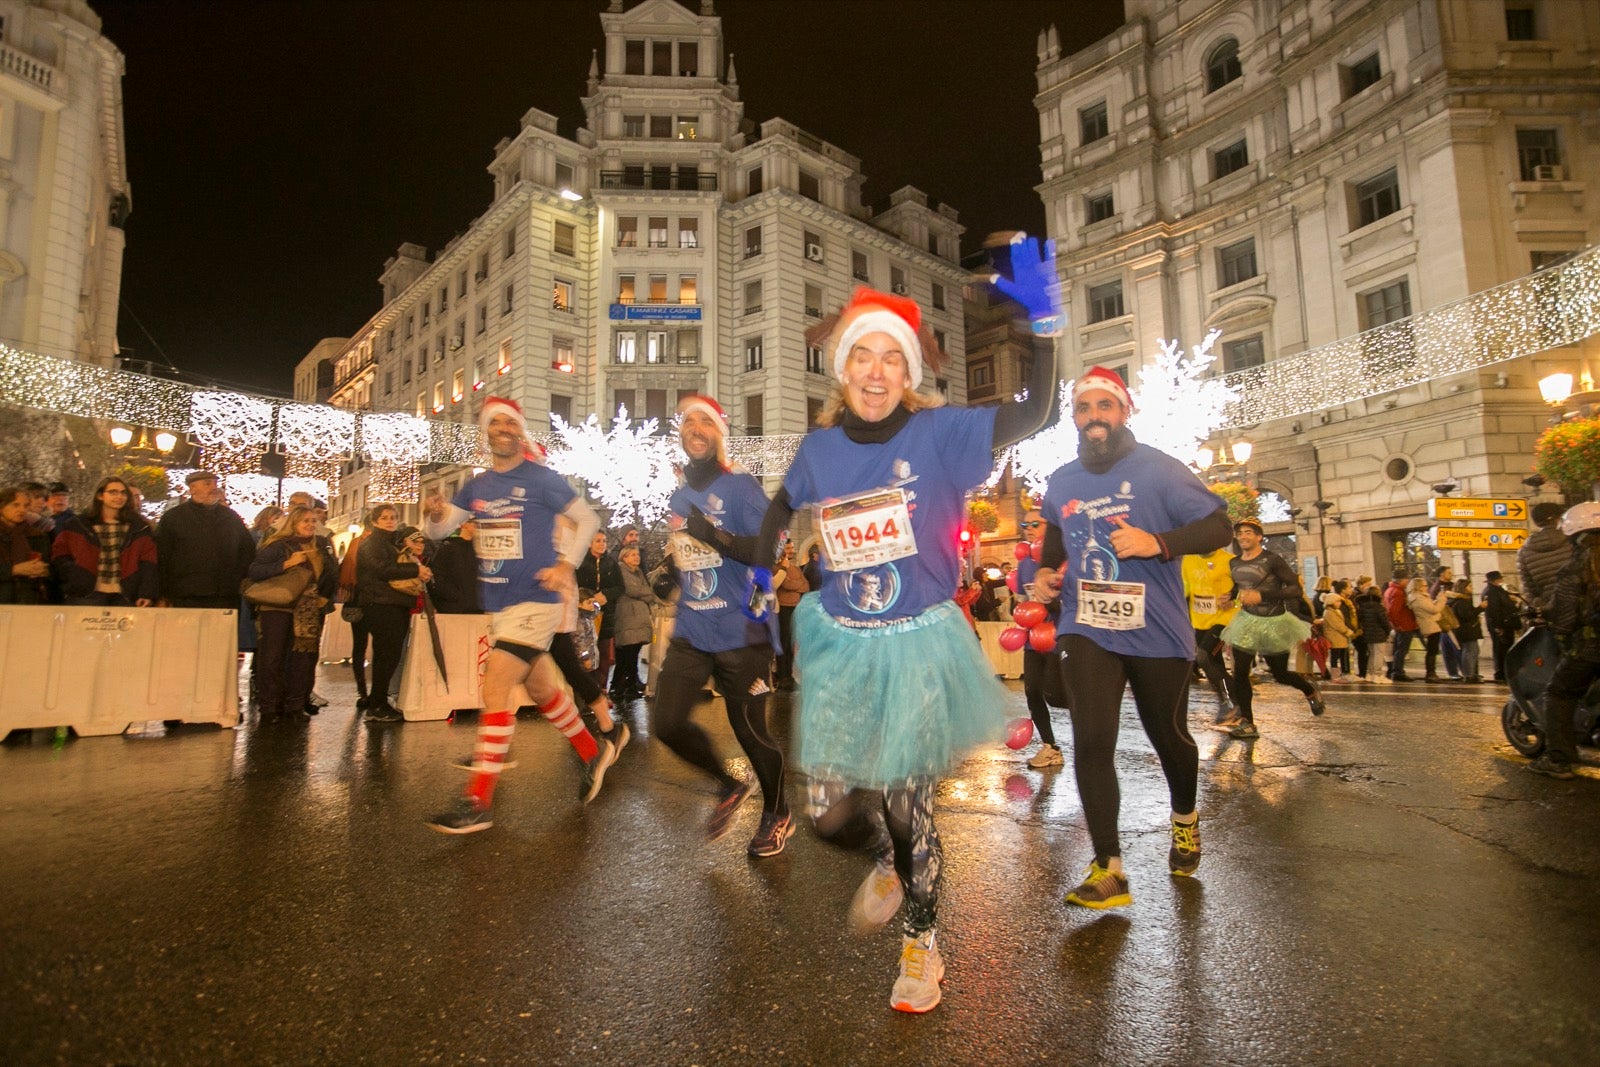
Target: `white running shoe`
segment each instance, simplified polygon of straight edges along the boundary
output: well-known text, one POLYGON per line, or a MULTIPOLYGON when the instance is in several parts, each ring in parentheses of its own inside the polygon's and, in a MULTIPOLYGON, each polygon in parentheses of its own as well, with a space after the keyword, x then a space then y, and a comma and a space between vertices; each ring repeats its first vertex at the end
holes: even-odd
POLYGON ((891 993, 890 1004, 894 1010, 911 1013, 921 1013, 929 1011, 938 1005, 941 999, 940 983, 945 972, 936 942, 936 931, 931 928, 915 938, 903 935, 899 974, 891 993))
POLYGON ((850 908, 850 924, 853 931, 863 935, 879 929, 891 920, 898 911, 903 900, 904 893, 902 884, 892 865, 879 862, 875 864, 854 895, 850 908))
POLYGON ((1064 758, 1060 750, 1056 745, 1047 744, 1041 746, 1037 753, 1027 761, 1027 766, 1033 769, 1046 769, 1054 767, 1060 767, 1064 765, 1064 758))

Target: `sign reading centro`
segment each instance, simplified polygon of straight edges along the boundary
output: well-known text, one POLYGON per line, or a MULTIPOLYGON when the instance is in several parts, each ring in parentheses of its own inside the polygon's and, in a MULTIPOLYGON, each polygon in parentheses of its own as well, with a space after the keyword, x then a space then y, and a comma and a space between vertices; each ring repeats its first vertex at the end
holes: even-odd
POLYGON ((1522 548, 1527 536, 1526 531, 1521 529, 1493 528, 1474 528, 1439 526, 1432 531, 1435 548, 1439 549, 1460 550, 1486 550, 1511 551, 1522 548))
POLYGON ((1440 497, 1428 500, 1428 515, 1430 519, 1461 520, 1525 520, 1528 513, 1526 500, 1511 498, 1486 498, 1440 497))

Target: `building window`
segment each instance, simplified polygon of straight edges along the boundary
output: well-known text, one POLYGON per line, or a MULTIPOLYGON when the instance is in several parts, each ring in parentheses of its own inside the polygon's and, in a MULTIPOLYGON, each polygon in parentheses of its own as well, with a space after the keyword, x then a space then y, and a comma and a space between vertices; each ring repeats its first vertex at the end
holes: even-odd
POLYGON ((1532 271, 1536 271, 1559 265, 1568 261, 1575 255, 1575 251, 1532 251, 1530 254, 1532 271))
POLYGON ((1225 375, 1264 364, 1263 338, 1260 334, 1236 340, 1225 342, 1222 347, 1222 368, 1225 375))
POLYGON ((891 263, 890 274, 891 292, 900 295, 908 295, 908 290, 907 278, 904 269, 891 263))
POLYGON ((970 363, 968 369, 968 380, 969 392, 975 395, 991 393, 995 384, 994 373, 994 367, 992 358, 983 358, 970 363))
POLYGON ((1564 174, 1557 130, 1553 128, 1518 128, 1515 132, 1521 181, 1563 180, 1564 174))
POLYGON ((694 42, 679 42, 677 46, 678 52, 677 74, 682 77, 693 77, 698 76, 698 45, 694 42))
POLYGON ((416 397, 415 412, 416 417, 421 418, 425 417, 427 413, 425 393, 418 393, 416 397))
POLYGON ((672 41, 653 41, 651 49, 651 74, 657 76, 669 76, 673 73, 672 52, 672 41))
POLYGON ((676 346, 676 362, 680 365, 693 365, 699 363, 700 355, 700 335, 698 330, 686 330, 678 332, 675 338, 676 346))
POLYGON ((472 366, 472 388, 475 392, 481 390, 485 384, 482 371, 482 361, 478 359, 474 359, 472 366))
POLYGON ((676 119, 676 140, 693 140, 697 139, 699 115, 678 115, 676 119))
POLYGON ((745 397, 745 423, 744 430, 746 435, 754 437, 764 436, 764 411, 763 398, 758 395, 745 397))
POLYGON ((620 331, 616 334, 615 357, 615 364, 630 365, 637 363, 637 334, 632 331, 620 331))
POLYGON ((802 169, 799 174, 798 191, 801 196, 819 202, 821 201, 820 190, 820 180, 817 175, 802 169))
POLYGON ((1217 180, 1246 167, 1249 161, 1246 139, 1242 138, 1237 141, 1217 150, 1212 153, 1212 180, 1217 180))
POLYGON ((637 246, 637 234, 638 222, 637 217, 629 216, 617 216, 617 247, 633 248, 637 246))
POLYGON ((1086 224, 1091 224, 1111 218, 1115 214, 1113 193, 1109 191, 1085 197, 1085 212, 1086 224))
POLYGON ((1408 318, 1411 313, 1408 282, 1403 279, 1388 285, 1359 294, 1357 298, 1362 328, 1362 361, 1365 374, 1374 379, 1415 366, 1416 354, 1412 325, 1408 318), (1370 336, 1364 331, 1377 331, 1370 336))
POLYGON ((746 371, 754 371, 762 369, 764 364, 763 357, 763 338, 759 336, 745 338, 744 345, 746 371))
POLYGON ((649 120, 649 136, 653 139, 671 139, 673 135, 673 117, 669 115, 650 115, 649 120))
POLYGON ((464 370, 456 370, 453 374, 451 396, 453 403, 460 403, 465 395, 465 374, 464 370))
POLYGON ((807 397, 807 429, 813 429, 820 425, 820 419, 823 409, 824 403, 822 399, 814 397, 807 397))
POLYGON ((935 346, 939 354, 948 355, 947 336, 944 330, 936 328, 932 330, 935 346))
POLYGON ((512 363, 512 349, 510 339, 504 339, 500 344, 497 359, 497 375, 503 376, 510 371, 512 363))
POLYGON ((1396 169, 1392 168, 1353 187, 1356 206, 1356 229, 1365 226, 1400 210, 1400 199, 1396 169))
POLYGON ((554 166, 555 184, 558 191, 570 191, 575 181, 575 174, 574 169, 570 164, 556 162, 554 166))
POLYGON ((1360 294, 1358 298, 1361 305, 1362 329, 1370 329, 1408 317, 1411 313, 1408 282, 1403 279, 1389 285, 1360 294))
POLYGON ((444 409, 444 383, 441 381, 436 381, 433 386, 432 394, 433 398, 432 412, 439 413, 444 409))
POLYGON ((1238 42, 1232 38, 1226 38, 1211 49, 1205 60, 1206 92, 1210 93, 1238 79, 1243 75, 1238 54, 1238 42))
POLYGON ((1514 41, 1529 41, 1537 39, 1537 28, 1534 5, 1526 0, 1507 0, 1505 7, 1505 17, 1507 40, 1514 41))
POLYGON ((748 169, 746 173, 747 187, 747 195, 755 195, 763 191, 763 173, 760 165, 748 169))
POLYGON ((1109 131, 1107 106, 1105 101, 1101 100, 1085 108, 1079 110, 1080 130, 1080 144, 1087 145, 1106 137, 1109 131))
POLYGON ((479 255, 475 272, 475 281, 483 281, 488 277, 489 271, 489 252, 485 251, 479 255))
POLYGON ((761 280, 756 280, 745 283, 744 290, 743 316, 758 314, 762 311, 763 295, 763 286, 761 280))
POLYGON ((698 248, 698 217, 687 217, 678 219, 678 247, 683 248, 698 248))
POLYGON ((744 236, 744 258, 749 258, 762 254, 762 228, 758 226, 746 230, 744 236))
POLYGON ((870 284, 867 255, 860 251, 852 250, 852 278, 870 284))
POLYGON ((630 417, 636 412, 635 389, 614 389, 613 394, 613 411, 619 413, 628 413, 630 417))
POLYGON ((645 117, 641 115, 624 115, 623 120, 623 136, 630 138, 642 138, 645 133, 645 117))
POLYGON ((443 334, 438 334, 435 340, 435 351, 434 362, 438 363, 442 363, 444 359, 446 349, 445 344, 445 338, 443 334))
POLYGON ((439 296, 439 309, 441 316, 448 311, 449 301, 449 287, 448 282, 440 287, 439 296))
POLYGON ((667 304, 667 276, 651 274, 649 278, 649 304, 667 304))
POLYGON ((514 256, 517 246, 517 232, 514 226, 506 231, 503 240, 503 258, 508 260, 514 256))
POLYGON ((697 275, 679 275, 679 297, 678 301, 680 305, 693 305, 698 302, 697 293, 697 275))
POLYGON ((485 332, 487 324, 487 303, 479 303, 475 310, 475 332, 480 335, 485 332))
POLYGON ((931 286, 931 296, 930 303, 932 308, 940 310, 946 309, 946 298, 945 287, 940 283, 934 282, 931 286))
POLYGON ((1218 268, 1220 287, 1231 286, 1256 276, 1258 272, 1253 238, 1249 238, 1221 248, 1218 253, 1218 268))
POLYGON ((649 217, 648 222, 648 248, 666 248, 668 244, 668 219, 664 217, 649 217))
POLYGON ((821 238, 818 234, 808 231, 803 232, 804 255, 808 261, 820 263, 824 261, 821 238))
POLYGON ((401 363, 402 379, 402 384, 409 384, 412 379, 411 363, 409 357, 401 363))
POLYGON ((502 298, 502 305, 501 316, 508 315, 514 310, 515 288, 515 284, 509 284, 504 287, 502 298))
POLYGON ((1088 291, 1088 322, 1093 323, 1120 317, 1124 314, 1123 303, 1122 283, 1120 279, 1090 287, 1088 291))
POLYGON ((559 417, 562 422, 570 425, 572 416, 572 398, 566 395, 550 394, 550 414, 554 417, 559 417))
POLYGON ((394 386, 393 379, 393 371, 386 371, 384 381, 384 394, 386 397, 392 394, 394 386))
POLYGON ((824 366, 824 350, 822 346, 814 344, 806 344, 806 368, 808 372, 820 374, 825 373, 824 366))
POLYGON ((645 75, 645 40, 626 40, 624 54, 624 73, 630 75, 645 75))
POLYGON ((663 331, 648 331, 646 335, 646 363, 654 365, 666 363, 666 355, 667 333, 663 331))
POLYGON ((804 312, 808 317, 817 318, 822 318, 823 291, 821 286, 807 282, 804 287, 804 312))
MULTIPOLYGON (((458 273, 457 282, 457 300, 466 298, 467 290, 467 271, 464 269, 458 273)), ((391 348, 392 346, 392 335, 391 337, 391 348)))
POLYGON ((563 373, 572 373, 574 369, 574 345, 572 339, 563 337, 552 337, 552 368, 563 373))
POLYGON ((555 222, 553 236, 553 249, 556 254, 568 256, 575 256, 575 227, 570 224, 559 222, 555 222))
POLYGON ((1357 95, 1380 80, 1382 74, 1381 61, 1378 53, 1375 51, 1341 70, 1344 89, 1344 98, 1348 99, 1357 95))
POLYGON ((557 278, 552 283, 552 310, 570 313, 573 309, 574 282, 557 278))
POLYGON ((431 301, 424 301, 421 307, 421 324, 424 328, 429 325, 431 320, 431 301))

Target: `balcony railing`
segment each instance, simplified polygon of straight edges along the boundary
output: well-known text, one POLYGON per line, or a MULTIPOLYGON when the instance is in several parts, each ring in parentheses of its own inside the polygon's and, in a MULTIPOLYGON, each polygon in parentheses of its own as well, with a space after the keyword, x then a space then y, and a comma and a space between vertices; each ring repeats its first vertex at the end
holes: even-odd
POLYGON ((54 73, 53 67, 11 47, 0 44, 0 70, 31 82, 48 91, 50 90, 54 73))
POLYGON ((602 171, 600 175, 600 188, 607 190, 685 191, 712 192, 718 190, 718 175, 713 172, 680 173, 647 169, 643 171, 602 171))

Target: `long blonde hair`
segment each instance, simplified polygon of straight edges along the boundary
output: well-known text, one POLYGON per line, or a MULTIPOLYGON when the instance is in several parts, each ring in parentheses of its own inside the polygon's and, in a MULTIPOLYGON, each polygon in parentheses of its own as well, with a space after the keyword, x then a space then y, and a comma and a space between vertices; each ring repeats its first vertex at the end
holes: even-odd
MULTIPOLYGON (((285 516, 262 541, 261 548, 278 541, 296 537, 295 530, 300 520, 306 517, 316 518, 316 513, 311 507, 295 506, 290 508, 285 516)), ((315 550, 315 533, 309 541, 310 547, 307 552, 308 562, 314 574, 320 579, 323 564, 322 553, 315 550)))
MULTIPOLYGON (((835 384, 818 417, 818 425, 822 427, 833 427, 841 422, 848 407, 845 392, 842 384, 835 384)), ((927 395, 908 388, 902 395, 901 406, 914 413, 921 410, 942 407, 947 401, 939 394, 927 395)))

